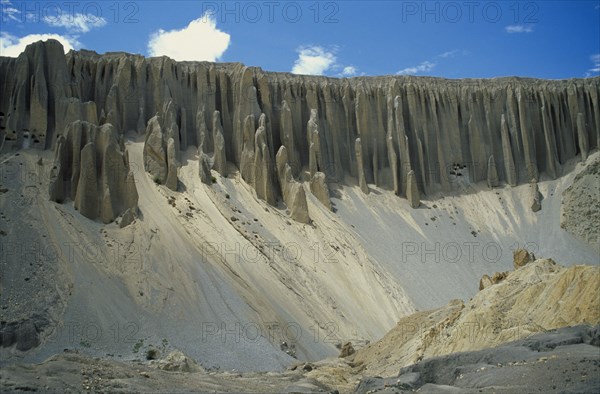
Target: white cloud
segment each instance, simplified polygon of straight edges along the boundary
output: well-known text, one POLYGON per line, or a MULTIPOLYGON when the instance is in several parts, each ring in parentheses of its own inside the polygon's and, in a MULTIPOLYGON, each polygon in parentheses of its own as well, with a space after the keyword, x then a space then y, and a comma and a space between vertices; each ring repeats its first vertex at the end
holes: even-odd
POLYGON ((356 76, 358 73, 358 69, 354 66, 345 66, 342 71, 339 75, 340 76, 345 77, 349 77, 356 76))
POLYGON ((420 63, 420 64, 416 66, 410 67, 400 70, 395 74, 400 75, 413 75, 419 73, 428 72, 432 70, 436 65, 436 63, 433 63, 429 61, 425 61, 420 63))
POLYGON ((84 15, 79 13, 73 14, 66 14, 64 13, 58 16, 47 16, 44 18, 44 22, 49 25, 55 27, 65 27, 69 32, 78 33, 85 33, 90 31, 91 29, 105 26, 107 23, 106 19, 102 17, 98 17, 91 15, 84 15))
POLYGON ((600 73, 600 53, 589 56, 591 61, 592 61, 593 67, 586 72, 585 75, 586 78, 594 76, 594 74, 600 73))
POLYGON ((160 56, 165 55, 177 61, 209 61, 213 62, 219 60, 230 44, 230 35, 220 30, 216 27, 216 19, 207 12, 201 17, 192 21, 183 29, 166 31, 161 29, 151 35, 148 45, 148 49, 150 56, 160 56))
POLYGON ((521 25, 510 25, 505 27, 505 31, 510 34, 519 33, 529 33, 533 32, 533 26, 521 25))
MULTIPOLYGON (((71 33, 86 33, 95 28, 104 27, 107 23, 107 19, 93 15, 86 15, 79 13, 62 12, 59 8, 57 15, 45 15, 42 19, 43 22, 53 27, 61 27, 65 28, 71 33)), ((1 18, 5 21, 9 19, 18 22, 22 22, 27 19, 27 15, 22 15, 21 11, 13 6, 10 0, 0 0, 0 6, 2 13, 1 18), (22 16, 18 18, 17 15, 22 16)), ((32 16, 38 16, 33 14, 32 14, 32 16)))
POLYGON ((63 45, 65 53, 71 50, 81 47, 81 43, 74 37, 64 36, 56 34, 32 34, 22 37, 17 37, 4 32, 0 34, 0 56, 17 57, 25 50, 26 46, 40 40, 45 41, 49 39, 54 39, 58 41, 63 45))
POLYGON ((594 66, 595 67, 589 70, 591 72, 600 72, 600 53, 599 53, 591 56, 590 58, 594 66))
POLYGON ((397 75, 411 75, 428 72, 433 70, 437 65, 440 59, 444 59, 455 58, 457 55, 466 56, 470 54, 469 51, 463 49, 463 50, 454 49, 449 51, 444 52, 434 57, 433 59, 424 61, 419 64, 415 66, 405 68, 396 72, 397 75))
POLYGON ((456 54, 460 51, 456 50, 451 50, 453 51, 448 51, 443 53, 437 56, 440 58, 452 58, 456 56, 456 54))
POLYGON ((12 5, 12 3, 8 0, 0 0, 1 15, 0 16, 4 22, 8 19, 15 21, 19 21, 19 19, 14 15, 19 15, 20 11, 12 5))
POLYGON ((334 51, 328 51, 319 46, 305 46, 297 49, 298 54, 298 58, 295 62, 291 72, 295 74, 314 75, 322 75, 327 71, 336 66, 337 59, 334 51))

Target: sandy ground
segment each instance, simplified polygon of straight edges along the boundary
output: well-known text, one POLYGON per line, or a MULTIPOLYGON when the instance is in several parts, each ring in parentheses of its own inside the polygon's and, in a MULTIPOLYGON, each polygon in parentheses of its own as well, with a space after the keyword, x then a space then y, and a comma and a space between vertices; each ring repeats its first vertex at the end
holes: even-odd
MULTIPOLYGON (((540 180, 539 187, 543 196, 541 212, 533 213, 530 207, 529 185, 499 187, 491 190, 484 184, 471 185, 455 181, 456 192, 427 196, 419 209, 412 210, 406 200, 397 198, 391 193, 370 186, 372 192, 367 197, 356 188, 343 187, 339 192, 341 198, 333 200, 339 216, 371 258, 392 274, 413 302, 417 309, 432 309, 457 298, 467 300, 477 292, 481 275, 513 269, 513 249, 524 248, 530 250, 538 257, 552 258, 564 265, 583 264, 600 264, 600 258, 592 247, 560 227, 560 210, 563 192, 584 167, 577 160, 564 167, 565 176, 555 180, 540 180)), ((597 152, 588 158, 588 164, 599 157, 597 152)))
MULTIPOLYGON (((38 361, 64 349, 79 348, 93 355, 132 359, 138 358, 149 348, 181 348, 209 369, 278 370, 296 360, 280 350, 285 341, 299 359, 317 359, 338 353, 335 345, 349 339, 359 343, 381 336, 399 317, 414 311, 411 302, 396 282, 361 250, 352 249, 355 240, 336 225, 333 214, 324 211, 316 200, 311 205, 315 216, 327 217, 327 227, 301 225, 288 219, 283 209, 275 209, 256 199, 234 174, 210 187, 201 184, 197 174, 197 160, 191 151, 184 155, 180 176, 180 192, 175 193, 155 184, 145 172, 136 172, 141 218, 130 226, 121 230, 116 223, 108 225, 90 221, 77 214, 70 203, 60 205, 44 200, 44 178, 37 199, 32 201, 33 221, 43 223, 51 244, 62 251, 62 257, 47 263, 60 268, 64 273, 55 282, 68 281, 71 285, 62 320, 39 350, 25 354, 3 350, 3 362, 38 361)), ((133 168, 142 168, 142 143, 128 143, 133 168)), ((26 167, 36 166, 37 156, 25 151, 21 157, 26 167)), ((7 229, 16 240, 21 236, 21 227, 13 226, 7 229)), ((45 168, 50 165, 50 154, 44 153, 45 168)), ((12 190, 2 203, 10 206, 12 190)), ((20 213, 6 210, 6 214, 16 218, 20 213)), ((7 188, 18 189, 21 185, 16 181, 7 188)), ((18 266, 19 255, 11 263, 18 266)))

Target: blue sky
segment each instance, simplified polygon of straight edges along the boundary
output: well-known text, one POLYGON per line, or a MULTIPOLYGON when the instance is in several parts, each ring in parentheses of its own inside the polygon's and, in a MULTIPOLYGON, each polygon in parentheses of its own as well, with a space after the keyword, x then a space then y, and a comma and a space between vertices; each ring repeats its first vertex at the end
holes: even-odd
POLYGON ((27 43, 51 37, 59 39, 66 48, 89 49, 97 52, 122 51, 147 55, 166 55, 178 60, 198 60, 240 62, 267 70, 331 76, 383 75, 395 74, 436 76, 450 78, 486 78, 512 75, 555 79, 600 76, 600 0, 586 1, 247 1, 26 1, 0 0, 2 10, 0 30, 1 56, 17 56, 27 43))

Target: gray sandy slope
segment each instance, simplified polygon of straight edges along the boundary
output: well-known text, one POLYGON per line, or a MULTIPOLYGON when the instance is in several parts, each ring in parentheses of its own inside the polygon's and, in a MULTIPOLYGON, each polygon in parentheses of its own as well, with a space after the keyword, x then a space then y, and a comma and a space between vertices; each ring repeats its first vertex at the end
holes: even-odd
MULTIPOLYGON (((116 223, 105 225, 83 218, 68 204, 54 204, 43 198, 45 176, 33 177, 35 183, 20 175, 38 167, 38 152, 25 150, 18 156, 5 156, 3 168, 24 168, 15 175, 5 172, 2 186, 9 190, 2 195, 2 214, 11 222, 29 223, 29 227, 8 225, 3 240, 16 243, 22 237, 28 237, 41 248, 31 272, 11 271, 3 277, 2 300, 6 317, 19 310, 20 300, 29 300, 22 284, 34 283, 39 292, 57 300, 30 306, 21 320, 45 311, 45 304, 58 309, 47 332, 41 334, 42 347, 26 353, 4 348, 2 362, 39 361, 66 348, 122 359, 142 358, 147 349, 164 345, 184 350, 207 368, 247 370, 279 370, 295 360, 280 349, 282 341, 293 343, 299 360, 315 360, 338 353, 334 345, 350 340, 357 344, 379 339, 402 317, 418 309, 437 306, 455 298, 467 299, 476 294, 480 276, 511 268, 513 248, 529 243, 540 257, 553 256, 566 265, 598 262, 592 249, 559 227, 560 193, 580 169, 556 181, 541 181, 540 186, 545 196, 543 209, 534 215, 526 204, 526 186, 488 190, 478 186, 478 193, 446 197, 424 202, 429 208, 410 210, 407 202, 381 190, 363 197, 352 187, 339 187, 332 200, 337 212, 327 211, 318 200, 309 197, 309 207, 314 223, 308 226, 287 219, 283 211, 266 205, 233 175, 209 186, 200 183, 193 153, 189 152, 180 171, 180 192, 176 193, 155 184, 149 176, 136 174, 141 217, 132 225, 121 230, 116 223), (443 244, 461 244, 463 256, 456 262, 444 261, 443 244), (33 185, 42 191, 21 208, 16 198, 33 185), (488 243, 500 247, 501 256, 483 256, 480 249, 488 243), (60 249, 60 257, 52 259, 46 250, 49 246, 60 249), (471 261, 465 242, 471 242, 475 252, 471 261), (424 248, 432 250, 437 242, 441 252, 427 255, 424 248), (416 245, 417 250, 407 253, 407 248, 416 245), (39 275, 50 270, 53 275, 39 275)), ((141 165, 141 143, 133 141, 128 144, 133 165, 141 165)), ((24 252, 5 255, 7 266, 18 266, 24 252)))

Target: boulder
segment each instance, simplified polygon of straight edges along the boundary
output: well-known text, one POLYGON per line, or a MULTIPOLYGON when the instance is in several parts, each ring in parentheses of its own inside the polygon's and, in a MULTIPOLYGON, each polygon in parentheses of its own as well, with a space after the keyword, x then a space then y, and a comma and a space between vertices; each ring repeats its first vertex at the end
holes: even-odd
POLYGON ((137 208, 128 208, 123 214, 120 222, 119 223, 119 227, 122 228, 126 227, 133 223, 137 218, 137 208))
POLYGON ((203 153, 199 147, 198 151, 199 161, 199 176, 202 182, 208 185, 212 185, 212 177, 210 167, 211 167, 210 160, 209 156, 203 153))
POLYGON ((492 282, 495 284, 500 282, 505 279, 508 275, 508 272, 496 272, 492 277, 492 282))
POLYGON ((498 283, 502 281, 508 276, 508 272, 495 272, 492 277, 489 276, 484 274, 480 281, 479 286, 479 290, 482 290, 488 287, 498 283))
POLYGON ((34 314, 23 320, 15 321, 0 321, 0 348, 6 348, 14 346, 18 351, 25 352, 30 350, 40 345, 42 333, 47 329, 51 322, 44 316, 38 314, 34 314))
POLYGON ((344 358, 349 356, 355 353, 355 349, 353 347, 351 342, 347 342, 343 344, 343 345, 340 352, 339 358, 344 358))
POLYGON ((534 262, 536 259, 534 254, 524 249, 518 249, 513 252, 513 257, 514 269, 518 269, 524 266, 529 263, 534 262))
POLYGON ((533 212, 537 212, 541 210, 542 206, 541 202, 542 200, 542 196, 539 190, 538 184, 536 180, 534 179, 533 179, 530 184, 531 206, 531 208, 533 212))
POLYGON ((197 364, 195 360, 185 355, 183 352, 177 350, 171 352, 163 358, 157 361, 154 365, 159 369, 167 371, 176 372, 187 372, 185 373, 198 372, 203 371, 203 368, 197 364))
POLYGON ((480 291, 484 289, 493 285, 492 279, 486 274, 484 274, 480 280, 479 285, 479 289, 480 291))
POLYGON ((22 351, 27 351, 32 349, 38 346, 40 342, 39 334, 37 330, 34 322, 29 320, 25 320, 16 326, 15 333, 15 338, 16 346, 17 350, 22 351))

